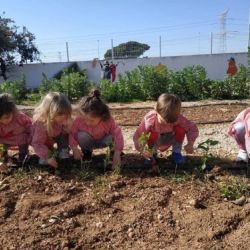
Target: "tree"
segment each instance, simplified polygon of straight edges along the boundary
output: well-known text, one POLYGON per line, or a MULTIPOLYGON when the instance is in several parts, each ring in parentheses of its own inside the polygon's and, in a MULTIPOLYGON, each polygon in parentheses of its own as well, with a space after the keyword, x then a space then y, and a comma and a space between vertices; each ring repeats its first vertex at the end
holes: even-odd
POLYGON ((6 74, 6 70, 7 70, 6 66, 16 64, 22 65, 23 63, 32 62, 39 59, 39 52, 37 48, 34 44, 35 36, 28 31, 26 27, 22 27, 22 29, 20 32, 18 25, 17 27, 12 19, 3 17, 4 13, 0 17, 0 58, 1 74, 5 80, 7 79, 6 74))
MULTIPOLYGON (((137 58, 143 54, 143 53, 149 49, 150 49, 150 46, 146 44, 144 44, 134 41, 130 41, 126 43, 123 43, 113 48, 114 55, 114 59, 131 58, 137 58)), ((112 52, 110 48, 106 53, 105 52, 104 58, 109 59, 112 57, 112 52)))

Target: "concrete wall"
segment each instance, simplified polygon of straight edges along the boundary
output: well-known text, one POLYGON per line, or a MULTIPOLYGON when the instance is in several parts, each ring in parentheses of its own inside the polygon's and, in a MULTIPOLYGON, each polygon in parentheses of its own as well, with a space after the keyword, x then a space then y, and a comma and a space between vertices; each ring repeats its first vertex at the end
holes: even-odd
MULTIPOLYGON (((242 64, 247 65, 247 53, 228 53, 226 54, 200 55, 167 57, 163 57, 128 59, 118 60, 119 64, 117 68, 117 74, 121 74, 125 72, 125 71, 129 71, 135 68, 139 65, 156 65, 160 63, 166 65, 169 69, 176 70, 182 69, 183 67, 195 65, 201 65, 205 68, 207 72, 208 78, 220 80, 224 78, 226 74, 228 61, 227 61, 230 57, 234 57, 236 61, 237 65, 242 64)), ((54 63, 28 64, 21 67, 17 66, 13 66, 7 74, 8 79, 11 80, 19 79, 22 74, 25 74, 26 78, 27 86, 31 88, 38 87, 41 82, 42 78, 42 73, 46 74, 48 78, 53 77, 58 71, 72 64, 71 63, 61 62, 59 63, 54 63)), ((80 68, 87 69, 89 79, 93 81, 98 83, 101 78, 101 72, 100 67, 98 62, 94 68, 92 62, 93 61, 83 61, 81 62, 77 62, 80 68)), ((4 81, 0 77, 0 82, 4 81)), ((115 63, 118 61, 114 61, 115 63)))

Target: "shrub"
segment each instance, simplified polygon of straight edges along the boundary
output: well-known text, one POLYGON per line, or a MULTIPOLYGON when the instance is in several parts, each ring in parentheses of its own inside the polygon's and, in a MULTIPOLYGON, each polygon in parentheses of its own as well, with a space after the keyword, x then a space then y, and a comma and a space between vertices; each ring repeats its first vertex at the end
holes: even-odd
POLYGON ((89 90, 90 90, 91 84, 87 77, 86 71, 82 71, 81 73, 77 72, 69 72, 65 70, 62 75, 60 79, 53 79, 49 80, 44 74, 43 76, 42 83, 40 87, 40 92, 43 94, 48 92, 49 91, 56 91, 61 92, 68 96, 69 100, 72 100, 77 99, 83 96, 88 94, 89 90))
POLYGON ((26 80, 24 75, 23 74, 20 80, 12 81, 13 82, 8 81, 4 81, 4 82, 0 84, 0 93, 2 93, 6 92, 12 95, 15 99, 16 103, 21 103, 25 98, 26 100, 27 95, 26 80))

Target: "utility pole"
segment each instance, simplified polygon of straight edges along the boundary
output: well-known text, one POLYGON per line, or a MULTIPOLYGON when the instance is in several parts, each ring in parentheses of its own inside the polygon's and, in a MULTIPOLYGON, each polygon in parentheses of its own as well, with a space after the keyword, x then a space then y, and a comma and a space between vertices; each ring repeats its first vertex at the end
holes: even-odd
POLYGON ((60 63, 62 60, 62 56, 60 50, 58 53, 58 59, 60 63))
POLYGON ((114 61, 114 56, 113 43, 113 39, 111 39, 111 47, 112 57, 112 61, 114 61))
POLYGON ((162 55, 162 51, 161 48, 162 50, 161 45, 162 47, 161 42, 161 36, 159 36, 159 54, 161 59, 162 55))
POLYGON ((211 38, 210 43, 210 53, 212 56, 213 52, 213 32, 211 32, 211 36, 210 40, 211 38))
POLYGON ((226 40, 227 36, 226 23, 227 19, 227 15, 229 10, 227 10, 221 14, 220 17, 220 31, 219 35, 220 41, 220 52, 224 53, 227 49, 226 40))
POLYGON ((99 54, 99 40, 97 40, 98 50, 98 61, 100 59, 99 54))
POLYGON ((200 32, 198 32, 198 54, 200 54, 200 32))
POLYGON ((250 48, 250 10, 249 12, 249 24, 248 37, 248 48, 250 48))
POLYGON ((69 55, 68 42, 66 42, 66 48, 67 58, 67 62, 69 62, 69 55))

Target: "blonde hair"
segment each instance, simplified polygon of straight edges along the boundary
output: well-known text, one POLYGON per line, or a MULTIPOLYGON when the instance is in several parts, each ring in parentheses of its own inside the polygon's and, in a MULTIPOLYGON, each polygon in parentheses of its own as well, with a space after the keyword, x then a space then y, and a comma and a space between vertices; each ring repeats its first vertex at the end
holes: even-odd
POLYGON ((65 114, 69 117, 71 116, 72 110, 71 104, 68 99, 64 94, 57 92, 49 92, 42 100, 39 106, 34 110, 33 121, 34 122, 39 121, 44 123, 48 132, 49 135, 53 134, 52 133, 52 125, 54 118, 58 115, 65 114))
POLYGON ((162 118, 167 122, 172 123, 176 122, 180 113, 181 102, 180 98, 176 95, 172 94, 167 94, 165 93, 160 95, 157 101, 156 108, 157 113, 159 113, 162 118))

